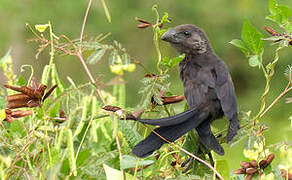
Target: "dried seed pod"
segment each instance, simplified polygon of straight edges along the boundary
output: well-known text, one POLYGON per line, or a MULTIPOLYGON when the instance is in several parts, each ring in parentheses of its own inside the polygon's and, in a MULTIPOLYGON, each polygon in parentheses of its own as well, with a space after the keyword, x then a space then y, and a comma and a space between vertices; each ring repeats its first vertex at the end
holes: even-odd
POLYGON ((23 94, 16 94, 8 96, 7 95, 6 101, 9 103, 11 101, 26 100, 30 99, 31 98, 27 95, 23 94))
POLYGON ((138 18, 137 16, 135 19, 140 22, 144 24, 148 24, 152 25, 152 23, 146 20, 138 18))
POLYGON ((117 106, 105 105, 107 106, 105 106, 101 109, 107 110, 105 111, 110 111, 115 112, 119 110, 121 110, 121 108, 117 106))
POLYGON ((43 101, 51 95, 51 94, 57 86, 58 85, 55 85, 53 86, 47 91, 42 100, 43 101))
POLYGON ((253 176, 253 174, 248 174, 247 176, 246 174, 245 180, 251 180, 253 176))
POLYGON ((21 100, 8 101, 7 108, 12 109, 26 107, 30 107, 29 104, 30 104, 29 102, 31 101, 30 98, 28 99, 21 100))
POLYGON ((280 36, 280 34, 271 28, 267 26, 266 25, 265 30, 273 36, 280 36))
POLYGON ((150 24, 139 24, 138 23, 137 28, 141 28, 141 29, 150 27, 152 25, 150 24))
POLYGON ((246 169, 246 168, 250 168, 251 166, 249 162, 243 161, 240 163, 240 166, 246 169))
MULTIPOLYGON (((281 169, 281 175, 283 178, 287 178, 287 171, 285 169, 281 169)), ((288 180, 292 180, 292 174, 288 173, 288 180)))
POLYGON ((245 174, 246 173, 246 169, 244 168, 240 168, 236 170, 232 173, 235 174, 245 174))
POLYGON ((41 94, 43 96, 45 91, 47 87, 46 85, 42 84, 38 87, 38 90, 41 94))
POLYGON ((42 96, 40 92, 36 89, 31 88, 26 86, 20 86, 22 87, 11 85, 5 84, 7 85, 3 85, 7 88, 11 89, 15 91, 21 92, 21 93, 25 94, 34 99, 41 99, 42 96))
POLYGON ((17 111, 12 111, 11 116, 14 118, 18 118, 32 115, 34 113, 30 110, 25 111, 19 110, 17 111))
POLYGON ((164 105, 176 103, 183 101, 185 97, 183 96, 185 95, 180 95, 178 96, 172 96, 162 97, 163 106, 164 105))
POLYGON ((267 161, 267 165, 265 166, 267 166, 273 161, 274 157, 275 157, 273 153, 271 154, 269 154, 266 160, 267 161))
POLYGON ((261 160, 259 164, 260 168, 263 169, 267 166, 267 161, 265 160, 261 160))
POLYGON ((258 170, 254 168, 247 168, 246 171, 247 174, 255 174, 258 170))
POLYGON ((258 165, 256 161, 257 160, 252 160, 250 163, 251 167, 256 168, 258 167, 258 165))

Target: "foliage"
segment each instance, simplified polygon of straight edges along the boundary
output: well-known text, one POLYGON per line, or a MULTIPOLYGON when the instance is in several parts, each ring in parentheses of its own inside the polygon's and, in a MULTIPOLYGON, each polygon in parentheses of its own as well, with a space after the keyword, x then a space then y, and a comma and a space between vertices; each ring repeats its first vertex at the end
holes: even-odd
MULTIPOLYGON (((210 179, 215 178, 215 171, 208 167, 209 163, 195 161, 189 170, 183 173, 182 164, 196 148, 195 156, 205 161, 213 161, 204 148, 197 148, 199 141, 197 135, 192 131, 185 137, 181 138, 175 143, 163 147, 152 156, 145 159, 136 158, 131 155, 131 148, 151 131, 151 127, 128 121, 119 121, 116 114, 106 112, 101 108, 105 105, 115 105, 133 112, 134 108, 127 107, 126 98, 126 81, 124 76, 125 72, 131 73, 136 70, 136 65, 140 65, 146 69, 147 74, 141 80, 141 103, 138 108, 144 112, 143 117, 149 118, 153 117, 157 118, 176 114, 176 109, 171 105, 163 105, 161 97, 165 94, 172 95, 172 86, 168 81, 169 73, 180 61, 184 59, 184 55, 172 58, 161 55, 159 44, 159 38, 168 29, 163 29, 163 25, 171 22, 166 12, 161 18, 156 5, 152 9, 156 16, 155 23, 146 22, 147 26, 140 27, 152 27, 153 41, 157 57, 157 72, 153 73, 148 71, 145 66, 131 57, 123 46, 117 40, 110 43, 103 43, 110 34, 102 34, 92 38, 85 38, 83 34, 87 17, 91 4, 91 0, 88 5, 79 39, 73 40, 65 35, 59 35, 54 31, 50 22, 46 24, 38 24, 32 27, 27 23, 28 28, 33 34, 35 38, 28 40, 38 43, 36 58, 46 49, 50 50, 49 64, 44 67, 40 82, 45 85, 58 85, 56 91, 39 107, 31 108, 34 114, 28 117, 16 118, 10 123, 6 121, 5 96, 15 92, 7 90, 6 95, 1 88, 0 137, 0 173, 1 179, 141 179, 210 179), (77 85, 72 78, 66 77, 71 84, 67 86, 61 81, 54 59, 58 55, 69 55, 78 59, 81 63, 89 78, 89 82, 77 85), (99 63, 107 57, 110 71, 116 76, 109 82, 104 83, 101 76, 94 77, 87 66, 99 63), (112 86, 113 92, 107 92, 102 89, 106 86, 112 86)), ((275 73, 275 67, 279 59, 280 49, 286 48, 291 45, 291 10, 286 6, 278 5, 276 0, 270 0, 269 6, 270 14, 267 19, 271 20, 283 29, 283 33, 269 31, 273 36, 266 38, 245 18, 240 41, 236 39, 229 42, 241 50, 248 59, 250 67, 261 67, 266 79, 266 86, 261 99, 261 106, 258 112, 253 116, 254 110, 242 114, 241 119, 242 128, 232 143, 235 144, 246 138, 246 144, 243 150, 245 160, 256 160, 257 163, 266 158, 268 154, 280 151, 279 165, 273 164, 263 172, 262 178, 280 178, 279 169, 291 170, 291 162, 286 160, 291 158, 291 145, 287 142, 280 142, 276 144, 267 144, 263 132, 270 127, 262 121, 263 116, 285 95, 291 90, 291 64, 285 73, 287 77, 287 86, 279 96, 268 106, 266 101, 271 85, 270 81, 275 73), (277 45, 273 61, 267 63, 263 57, 265 40, 270 41, 277 45)), ((34 72, 32 67, 26 64, 22 67, 31 67, 31 76, 27 79, 13 72, 13 59, 9 52, 0 60, 0 64, 9 84, 24 86, 30 85, 34 72)), ((215 168, 225 179, 229 179, 233 167, 228 167, 225 159, 214 158, 215 168)), ((104 0, 101 0, 108 21, 111 22, 111 16, 104 0)), ((221 131, 214 129, 217 135, 224 139, 225 130, 221 131)), ((232 179, 244 179, 243 175, 232 175, 232 179)))

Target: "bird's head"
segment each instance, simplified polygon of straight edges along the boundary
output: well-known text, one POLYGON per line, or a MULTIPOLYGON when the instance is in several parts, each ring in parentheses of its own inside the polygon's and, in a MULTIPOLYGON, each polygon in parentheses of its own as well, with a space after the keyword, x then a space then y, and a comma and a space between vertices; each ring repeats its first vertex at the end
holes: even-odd
POLYGON ((186 55, 191 54, 201 54, 206 53, 209 47, 210 49, 209 45, 208 40, 204 32, 199 28, 193 25, 187 24, 183 24, 185 25, 180 25, 165 32, 161 37, 162 40, 168 42, 180 53, 185 53, 186 55))

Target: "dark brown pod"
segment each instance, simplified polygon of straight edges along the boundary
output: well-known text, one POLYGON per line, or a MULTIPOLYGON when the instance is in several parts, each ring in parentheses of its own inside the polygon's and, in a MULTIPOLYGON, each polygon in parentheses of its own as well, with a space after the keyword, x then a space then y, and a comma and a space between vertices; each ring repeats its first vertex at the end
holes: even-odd
POLYGON ((184 100, 184 95, 180 95, 178 96, 172 96, 162 97, 163 106, 164 105, 171 104, 180 102, 184 100))
POLYGON ((245 178, 245 180, 251 180, 253 176, 253 174, 248 174, 245 178))
POLYGON ((254 168, 247 168, 246 171, 247 174, 255 174, 258 170, 254 168))
POLYGON ((245 174, 246 173, 246 169, 244 168, 240 168, 236 170, 232 173, 235 174, 245 174))
POLYGON ((240 164, 241 167, 246 168, 250 168, 251 166, 249 162, 244 161, 243 160, 240 164))
POLYGON ((271 28, 267 26, 266 25, 265 30, 273 36, 280 36, 280 34, 271 28))
POLYGON ((110 111, 115 112, 119 110, 121 110, 121 108, 117 106, 105 105, 107 106, 105 106, 101 109, 107 110, 105 111, 110 111))
POLYGON ((260 168, 263 169, 267 166, 267 161, 265 160, 261 160, 259 164, 260 168))
POLYGON ((275 156, 273 155, 275 154, 271 154, 269 155, 268 156, 266 160, 267 162, 267 166, 272 162, 275 156))
POLYGON ((57 86, 58 85, 55 85, 53 86, 47 91, 42 100, 43 101, 50 96, 53 91, 54 91, 57 86))
POLYGON ((33 114, 34 113, 30 110, 25 111, 19 110, 17 111, 13 111, 11 114, 12 117, 15 118, 19 118, 29 116, 33 114))
POLYGON ((256 168, 258 167, 258 165, 256 161, 257 160, 252 160, 250 163, 251 167, 256 168))
POLYGON ((31 98, 27 95, 23 94, 15 94, 13 95, 7 96, 6 100, 8 101, 6 102, 14 101, 23 100, 27 100, 31 98))
POLYGON ((140 22, 144 24, 148 24, 152 25, 152 23, 146 20, 142 19, 136 17, 135 19, 140 22))
POLYGON ((142 28, 140 29, 147 28, 150 26, 152 25, 150 24, 139 24, 138 23, 137 28, 142 28))

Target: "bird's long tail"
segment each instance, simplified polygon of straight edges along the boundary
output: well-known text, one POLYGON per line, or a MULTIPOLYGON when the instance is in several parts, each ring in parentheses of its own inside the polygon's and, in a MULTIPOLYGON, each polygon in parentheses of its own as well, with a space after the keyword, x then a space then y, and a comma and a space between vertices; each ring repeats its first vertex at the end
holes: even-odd
MULTIPOLYGON (((200 112, 196 111, 193 115, 183 122, 182 123, 168 126, 165 126, 154 129, 155 132, 167 140, 171 142, 173 142, 185 134, 192 129, 198 127, 202 122, 208 118, 209 114, 204 112, 200 112)), ((146 157, 150 155, 156 150, 160 148, 163 144, 167 142, 153 132, 151 132, 151 134, 142 141, 140 142, 133 148, 132 153, 138 157, 142 157, 140 158, 146 157)))

